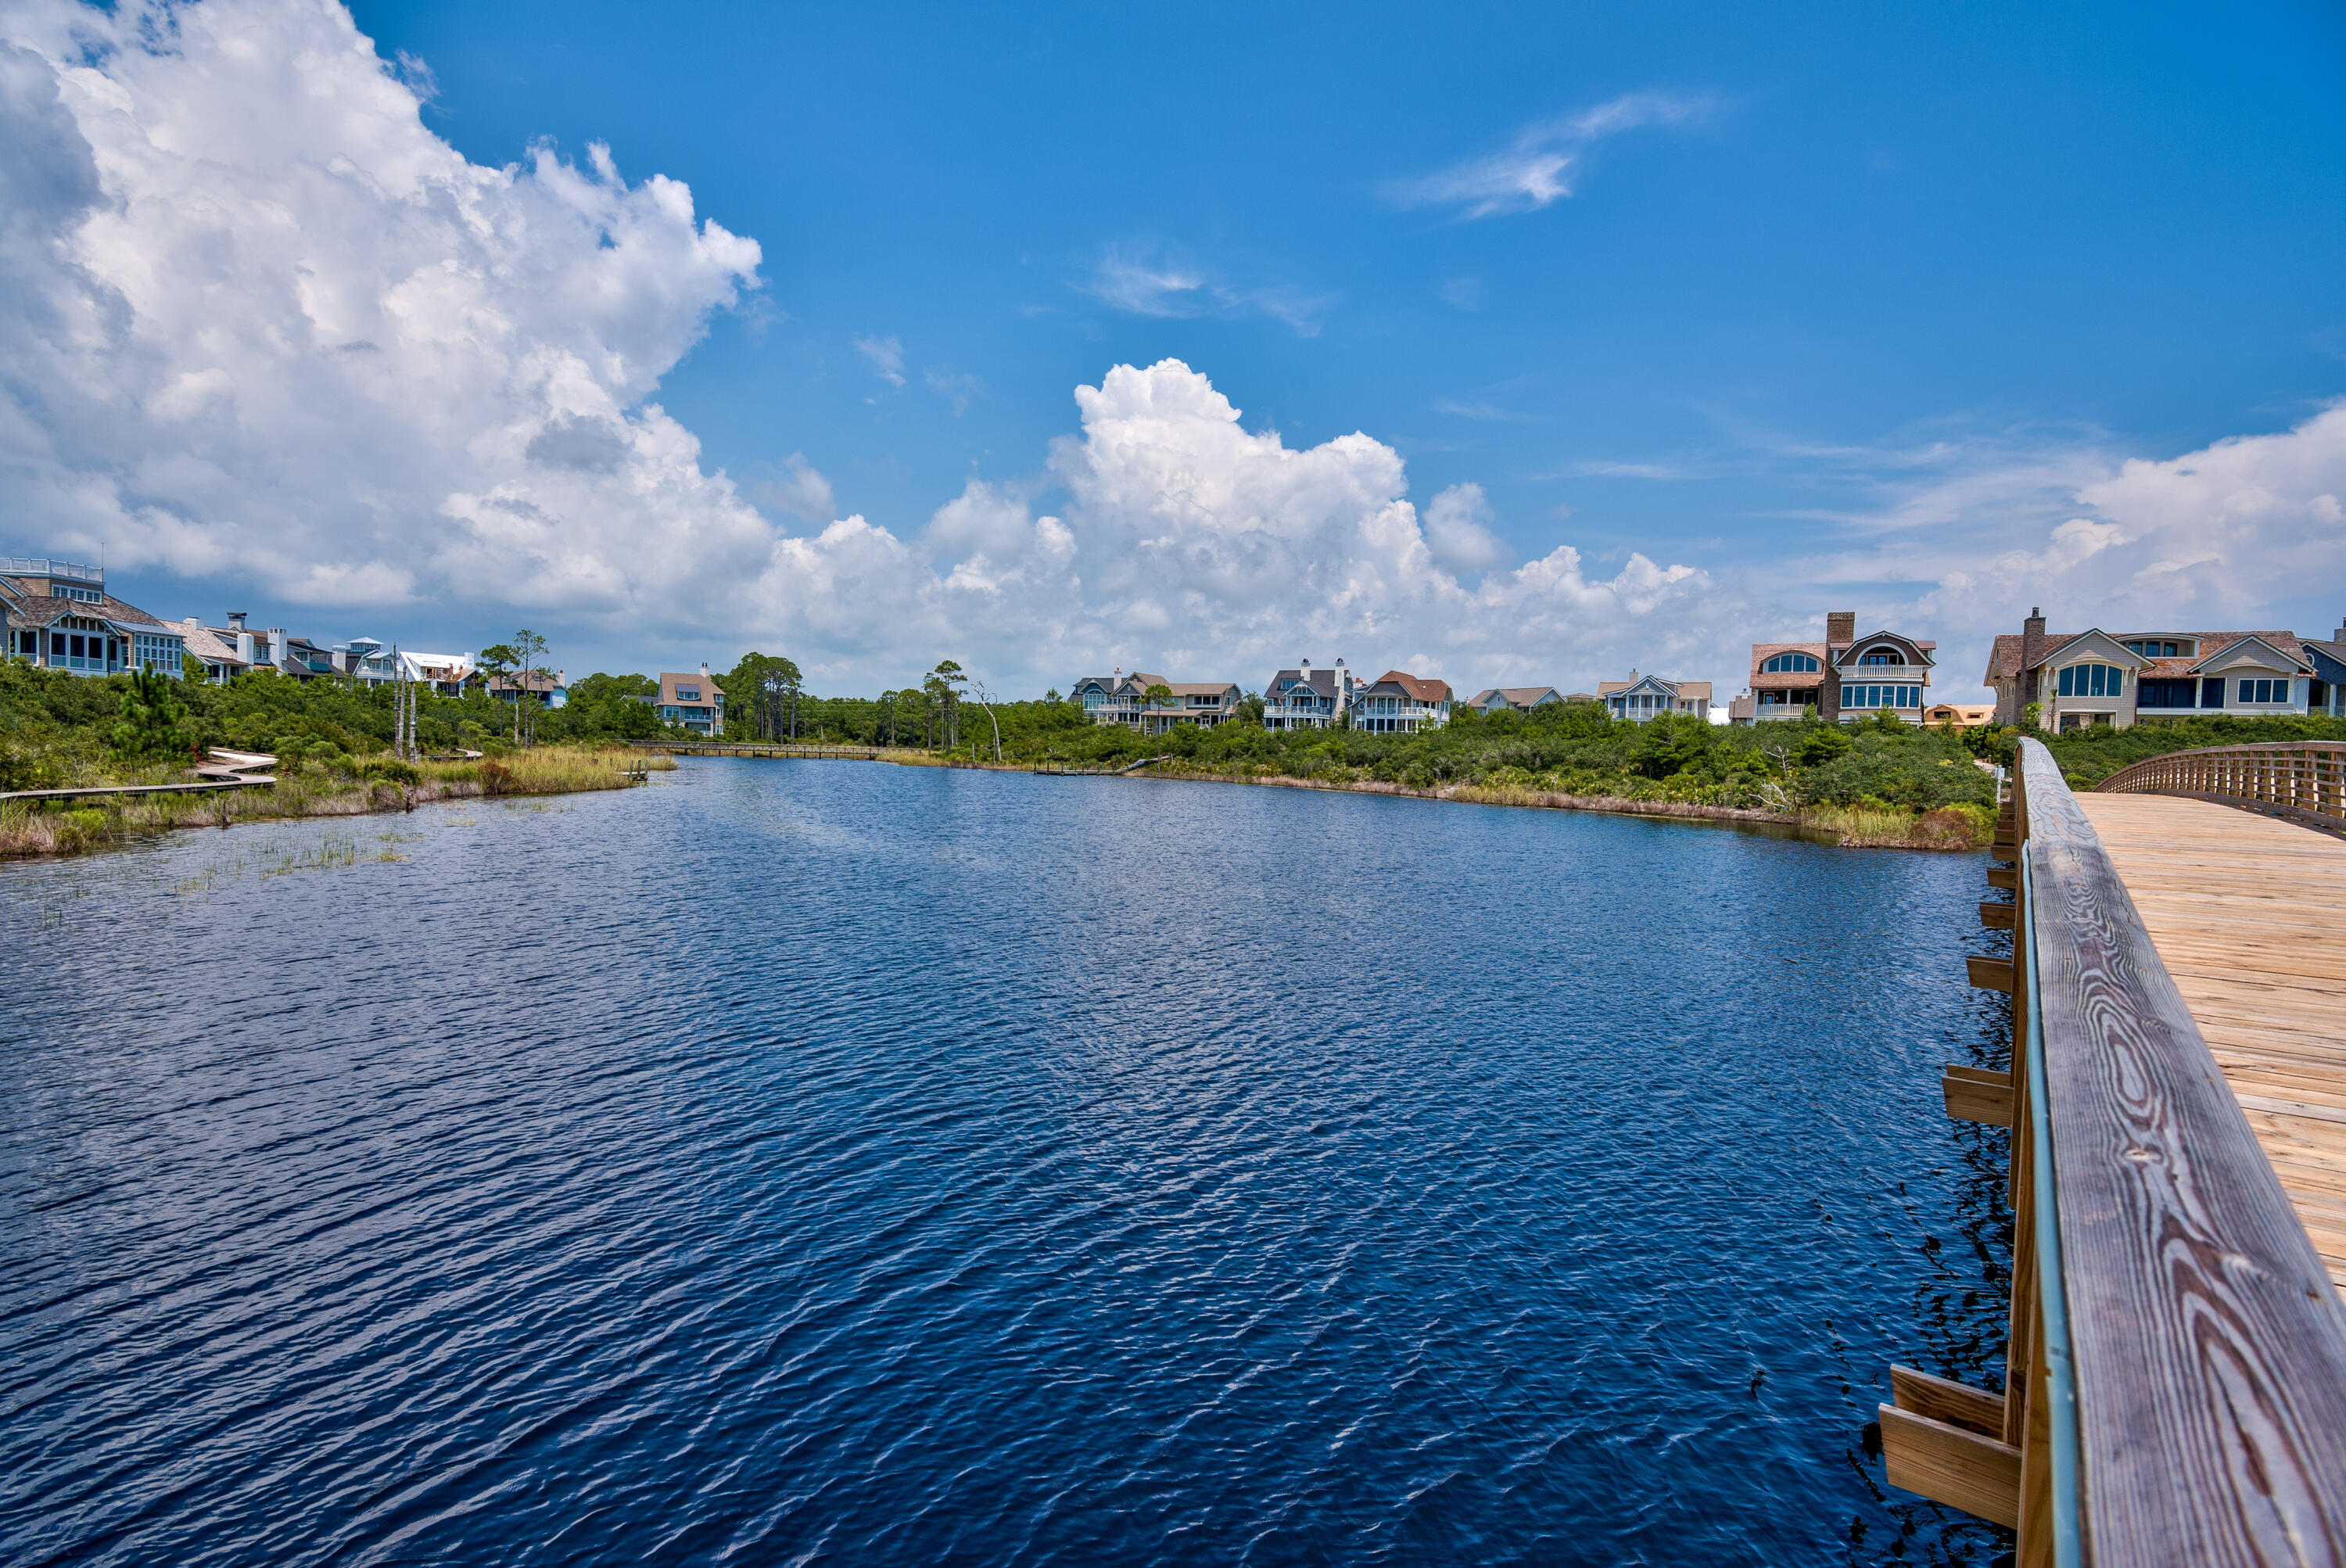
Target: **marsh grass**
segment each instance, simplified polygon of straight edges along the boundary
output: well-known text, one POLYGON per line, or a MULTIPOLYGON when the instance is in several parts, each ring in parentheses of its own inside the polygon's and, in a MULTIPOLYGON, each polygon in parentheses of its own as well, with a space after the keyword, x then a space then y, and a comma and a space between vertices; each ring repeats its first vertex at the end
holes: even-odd
MULTIPOLYGON (((292 819, 351 817, 405 809, 435 801, 484 796, 545 796, 628 788, 630 770, 674 771, 675 759, 621 748, 550 746, 479 761, 424 762, 409 766, 414 780, 364 776, 363 764, 331 768, 313 762, 285 766, 274 785, 185 795, 133 796, 62 809, 52 802, 0 800, 0 858, 72 854, 157 831, 292 819)), ((146 769, 106 782, 164 783, 185 780, 185 770, 146 769)))

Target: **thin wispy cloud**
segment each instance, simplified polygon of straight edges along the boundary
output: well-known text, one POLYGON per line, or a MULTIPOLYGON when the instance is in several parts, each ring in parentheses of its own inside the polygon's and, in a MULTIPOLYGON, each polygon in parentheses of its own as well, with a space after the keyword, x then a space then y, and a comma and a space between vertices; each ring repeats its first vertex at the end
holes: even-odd
POLYGON ((883 339, 858 336, 852 339, 854 348, 872 363, 878 374, 895 387, 901 388, 906 384, 903 370, 903 351, 900 341, 892 336, 883 339))
POLYGON ((1213 315, 1259 313, 1281 321, 1305 338, 1318 335, 1331 299, 1281 286, 1239 288, 1215 280, 1196 266, 1166 259, 1152 251, 1130 252, 1111 246, 1091 276, 1076 288, 1117 310, 1145 316, 1180 319, 1213 315))
POLYGON ((1166 263, 1152 258, 1133 258, 1111 247, 1082 290, 1114 308, 1132 313, 1158 317, 1187 317, 1202 313, 1214 303, 1202 274, 1190 268, 1166 263))
POLYGON ((965 412, 973 398, 984 392, 984 382, 976 375, 964 372, 951 372, 930 367, 923 372, 924 384, 933 392, 951 402, 954 416, 958 418, 965 412))
POLYGON ((1436 400, 1431 406, 1433 412, 1464 419, 1492 423, 1537 423, 1541 416, 1510 410, 1486 401, 1444 398, 1436 400))
POLYGON ((1507 147, 1424 177, 1392 182, 1386 188, 1387 198, 1403 207, 1453 207, 1466 219, 1536 210, 1572 195, 1577 171, 1591 146, 1606 137, 1641 127, 1682 125, 1699 119, 1714 108, 1714 100, 1703 96, 1641 93, 1626 95, 1573 116, 1536 122, 1524 128, 1507 147))
POLYGON ((1686 471, 1678 467, 1658 463, 1597 461, 1583 461, 1571 465, 1566 472, 1572 477, 1605 478, 1629 478, 1651 480, 1675 480, 1686 477, 1686 471))

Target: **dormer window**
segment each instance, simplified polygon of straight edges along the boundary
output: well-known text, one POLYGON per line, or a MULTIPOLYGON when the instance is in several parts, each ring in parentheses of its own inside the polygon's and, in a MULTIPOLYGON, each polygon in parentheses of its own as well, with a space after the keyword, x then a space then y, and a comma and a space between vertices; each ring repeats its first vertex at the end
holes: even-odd
POLYGON ((679 686, 677 689, 677 699, 681 702, 699 702, 700 694, 698 687, 688 687, 679 686))
POLYGON ((1860 666, 1903 666, 1906 662, 1902 653, 1893 648, 1876 647, 1866 652, 1859 660, 1860 666))
POLYGON ((1770 674, 1791 673, 1816 673, 1820 668, 1820 662, 1815 657, 1803 653, 1787 653, 1771 657, 1761 665, 1762 672, 1770 674))
POLYGON ((2189 657, 2197 656, 2197 639, 2163 639, 2143 638, 2127 640, 2123 646, 2144 657, 2189 657))

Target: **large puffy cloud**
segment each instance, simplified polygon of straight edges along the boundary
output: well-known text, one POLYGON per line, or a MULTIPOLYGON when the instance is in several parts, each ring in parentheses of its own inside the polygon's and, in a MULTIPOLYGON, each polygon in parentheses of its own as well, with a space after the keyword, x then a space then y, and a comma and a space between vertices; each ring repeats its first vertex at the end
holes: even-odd
POLYGON ((765 585, 802 626, 840 613, 832 595, 868 592, 877 607, 863 621, 887 636, 858 652, 929 644, 986 669, 1057 679, 1117 663, 1259 686, 1272 667, 1302 657, 1405 667, 1462 681, 1585 678, 1634 659, 1710 668, 1742 619, 1733 597, 1701 571, 1632 555, 1611 576, 1592 575, 1568 545, 1507 570, 1490 570, 1504 555, 1479 488, 1444 491, 1423 519, 1409 498, 1403 461, 1392 448, 1359 433, 1297 450, 1274 432, 1247 432, 1238 409, 1200 372, 1170 359, 1146 368, 1122 364, 1076 393, 1082 430, 1053 443, 1046 472, 1025 489, 972 481, 914 540, 901 543, 857 520, 785 548, 790 564, 765 585), (1030 492, 1064 497, 1060 509, 1037 515, 1030 492))
POLYGON ((114 561, 254 581, 282 598, 323 605, 464 597, 608 616, 765 569, 774 532, 722 476, 702 473, 696 440, 646 397, 742 289, 757 286, 758 245, 695 217, 688 189, 665 178, 630 186, 601 146, 578 168, 541 148, 522 167, 474 166, 422 125, 418 96, 385 67, 341 5, 308 0, 221 0, 176 7, 131 0, 110 13, 67 3, 13 8, 0 26, 7 212, 1 240, 0 458, 27 540, 64 550, 106 542, 114 561))

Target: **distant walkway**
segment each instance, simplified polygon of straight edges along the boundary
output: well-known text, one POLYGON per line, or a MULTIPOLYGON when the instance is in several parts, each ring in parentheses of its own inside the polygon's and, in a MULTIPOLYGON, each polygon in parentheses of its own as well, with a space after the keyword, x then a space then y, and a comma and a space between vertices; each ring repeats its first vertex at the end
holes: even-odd
POLYGON ((2076 798, 2124 882, 2158 952, 2336 1285, 2346 1292, 2346 842, 2299 825, 2223 805, 2159 795, 2084 793, 2076 798))
POLYGON ((209 748, 205 760, 193 768, 201 781, 194 783, 66 788, 0 793, 0 800, 70 800, 127 796, 204 792, 277 783, 276 776, 264 770, 275 768, 276 756, 209 748))

